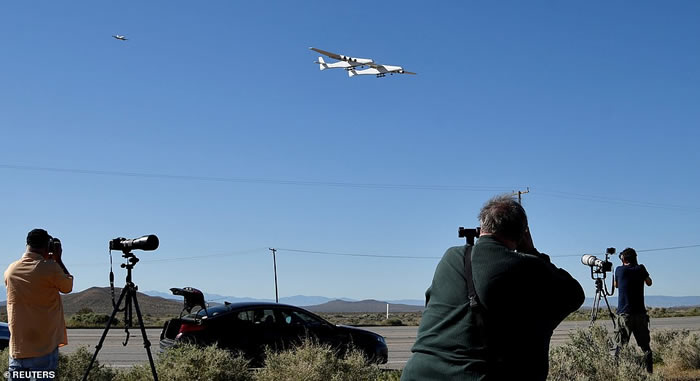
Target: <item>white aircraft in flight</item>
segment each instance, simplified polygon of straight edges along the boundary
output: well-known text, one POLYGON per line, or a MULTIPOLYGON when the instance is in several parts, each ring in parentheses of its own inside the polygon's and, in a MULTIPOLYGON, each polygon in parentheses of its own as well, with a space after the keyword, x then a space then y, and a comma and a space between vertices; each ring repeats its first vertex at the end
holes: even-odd
POLYGON ((323 57, 319 57, 315 63, 319 64, 320 70, 324 70, 330 68, 343 68, 348 71, 349 76, 352 77, 356 75, 376 75, 376 77, 383 77, 387 74, 415 74, 417 73, 405 71, 401 66, 382 65, 375 63, 372 59, 366 58, 356 58, 338 54, 311 47, 308 49, 310 49, 339 61, 328 63, 324 61, 323 57), (363 70, 355 70, 366 66, 370 67, 363 70))
POLYGON ((115 35, 111 36, 114 37, 116 39, 124 41, 129 40, 123 35, 115 35))

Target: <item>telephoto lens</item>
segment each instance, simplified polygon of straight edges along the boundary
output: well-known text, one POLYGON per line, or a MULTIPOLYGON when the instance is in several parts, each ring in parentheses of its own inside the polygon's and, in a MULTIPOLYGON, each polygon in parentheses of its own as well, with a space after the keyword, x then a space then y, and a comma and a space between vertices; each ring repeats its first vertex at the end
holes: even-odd
POLYGON ((109 242, 109 250, 119 250, 127 252, 133 250, 138 250, 151 251, 157 249, 159 245, 159 238, 155 235, 145 235, 139 238, 129 239, 119 237, 114 239, 109 242))
POLYGON ((584 265, 602 267, 604 263, 605 262, 601 260, 592 255, 588 254, 582 256, 581 261, 584 265))

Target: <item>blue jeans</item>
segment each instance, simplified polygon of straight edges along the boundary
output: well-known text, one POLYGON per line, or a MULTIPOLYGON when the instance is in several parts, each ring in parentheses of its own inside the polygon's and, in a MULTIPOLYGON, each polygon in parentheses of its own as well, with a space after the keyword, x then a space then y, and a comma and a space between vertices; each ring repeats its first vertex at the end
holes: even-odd
POLYGON ((54 351, 46 355, 38 357, 15 359, 10 355, 9 358, 9 374, 8 381, 33 380, 31 381, 53 380, 56 376, 56 372, 58 365, 58 347, 54 351))

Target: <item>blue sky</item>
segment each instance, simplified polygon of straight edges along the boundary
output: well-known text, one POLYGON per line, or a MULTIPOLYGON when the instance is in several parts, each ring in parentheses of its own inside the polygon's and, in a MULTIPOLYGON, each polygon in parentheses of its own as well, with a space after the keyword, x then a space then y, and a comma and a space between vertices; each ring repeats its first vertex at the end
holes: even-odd
MULTIPOLYGON (((0 249, 3 267, 21 256, 27 231, 40 226, 64 241, 66 266, 76 275, 75 290, 108 284, 110 238, 158 234, 162 244, 156 252, 142 252, 133 277, 143 291, 193 286, 214 294, 275 298, 270 247, 276 247, 280 296, 303 295, 381 299, 422 298, 439 258, 448 247, 463 244, 456 236, 457 226, 476 226, 479 207, 494 194, 531 188, 523 198, 536 246, 577 278, 591 297, 595 288, 579 255, 604 252, 607 247, 647 249, 700 245, 698 192, 700 97, 700 3, 694 1, 656 2, 422 2, 382 3, 312 2, 42 2, 4 2, 0 9, 0 32, 3 54, 0 77, 0 249), (342 69, 319 71, 310 46, 406 68, 419 75, 349 78, 342 69), (294 251, 429 258, 393 258, 307 253, 294 251), (129 41, 116 41, 112 34, 125 34, 129 41)), ((700 246, 692 248, 639 252, 655 282, 648 295, 700 295, 700 246)), ((117 285, 124 282, 124 272, 116 266, 117 285)))

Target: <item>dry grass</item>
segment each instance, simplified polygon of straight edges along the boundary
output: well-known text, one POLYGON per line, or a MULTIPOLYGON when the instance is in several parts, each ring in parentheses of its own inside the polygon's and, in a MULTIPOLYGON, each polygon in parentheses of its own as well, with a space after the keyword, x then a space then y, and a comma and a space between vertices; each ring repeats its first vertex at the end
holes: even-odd
POLYGON ((418 326, 422 315, 422 312, 406 312, 402 313, 391 313, 388 320, 385 313, 320 313, 319 315, 333 324, 337 324, 355 326, 418 326))

